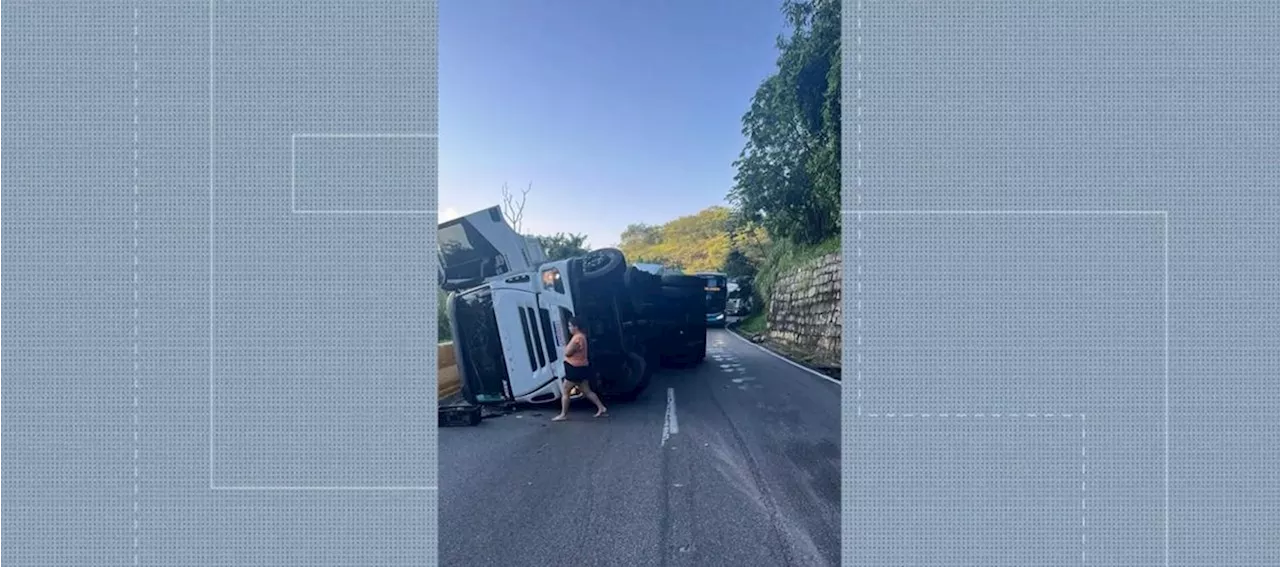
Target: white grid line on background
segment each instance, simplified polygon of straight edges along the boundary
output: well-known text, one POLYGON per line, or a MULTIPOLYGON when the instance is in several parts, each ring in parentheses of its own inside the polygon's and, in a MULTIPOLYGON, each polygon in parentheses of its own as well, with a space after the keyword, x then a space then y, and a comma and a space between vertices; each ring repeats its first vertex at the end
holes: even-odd
POLYGON ((139 417, 140 407, 140 310, 139 265, 140 196, 139 177, 139 9, 136 1, 133 7, 133 65, 132 69, 133 113, 133 237, 133 285, 134 289, 133 330, 133 460, 133 490, 132 545, 133 565, 140 565, 139 547, 140 543, 140 472, 139 468, 140 446, 139 417))

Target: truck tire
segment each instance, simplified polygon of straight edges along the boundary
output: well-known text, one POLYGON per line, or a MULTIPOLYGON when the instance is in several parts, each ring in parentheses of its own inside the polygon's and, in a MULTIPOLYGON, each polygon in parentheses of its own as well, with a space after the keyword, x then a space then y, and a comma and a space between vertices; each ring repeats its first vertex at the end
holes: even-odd
POLYGON ((692 353, 692 365, 697 365, 703 363, 706 357, 706 342, 705 335, 703 339, 700 343, 700 346, 696 352, 692 353))
POLYGON ((613 248, 606 248, 591 251, 582 258, 583 279, 588 281, 601 279, 613 276, 620 276, 626 268, 625 257, 621 251, 613 248))
POLYGON ((638 373, 639 377, 638 381, 635 386, 628 390, 619 393, 614 396, 616 400, 627 402, 634 401, 648 386, 651 380, 652 370, 644 356, 632 352, 628 354, 628 367, 631 373, 638 373))

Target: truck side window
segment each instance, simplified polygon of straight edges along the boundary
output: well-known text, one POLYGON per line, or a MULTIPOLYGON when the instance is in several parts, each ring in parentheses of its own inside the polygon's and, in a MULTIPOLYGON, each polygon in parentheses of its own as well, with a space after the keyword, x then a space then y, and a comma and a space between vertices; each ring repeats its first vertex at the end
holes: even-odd
POLYGON ((557 293, 564 294, 565 292, 564 283, 561 277, 559 270, 555 268, 551 268, 542 272, 542 281, 544 289, 554 289, 557 293))
POLYGON ((560 314, 561 328, 563 332, 563 336, 565 337, 565 344, 568 344, 569 336, 568 321, 575 315, 564 307, 560 307, 559 310, 560 314))

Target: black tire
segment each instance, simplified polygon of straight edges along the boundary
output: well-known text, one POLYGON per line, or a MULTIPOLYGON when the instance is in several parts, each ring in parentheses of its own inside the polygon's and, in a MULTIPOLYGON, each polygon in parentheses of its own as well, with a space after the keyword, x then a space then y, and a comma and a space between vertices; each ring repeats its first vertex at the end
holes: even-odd
POLYGON ((648 386, 651 380, 652 370, 644 356, 633 352, 627 354, 628 358, 628 368, 631 373, 639 372, 639 379, 635 386, 629 390, 620 393, 612 397, 616 400, 627 402, 634 401, 648 386))
POLYGON ((621 251, 613 248, 606 248, 591 251, 582 257, 583 280, 596 280, 614 276, 620 276, 626 267, 625 257, 621 251))
POLYGON ((704 362, 706 355, 706 344, 705 339, 700 344, 700 348, 695 351, 691 352, 686 355, 685 362, 687 366, 696 366, 704 362))

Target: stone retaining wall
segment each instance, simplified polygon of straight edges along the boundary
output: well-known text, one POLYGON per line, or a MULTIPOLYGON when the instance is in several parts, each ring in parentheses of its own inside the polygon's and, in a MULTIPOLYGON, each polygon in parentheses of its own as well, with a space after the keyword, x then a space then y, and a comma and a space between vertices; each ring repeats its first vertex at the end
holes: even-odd
POLYGON ((842 273, 840 253, 820 257, 782 276, 775 286, 773 295, 767 307, 768 339, 788 348, 815 356, 816 360, 833 367, 840 367, 842 345, 841 330, 842 321, 841 298, 842 273))

